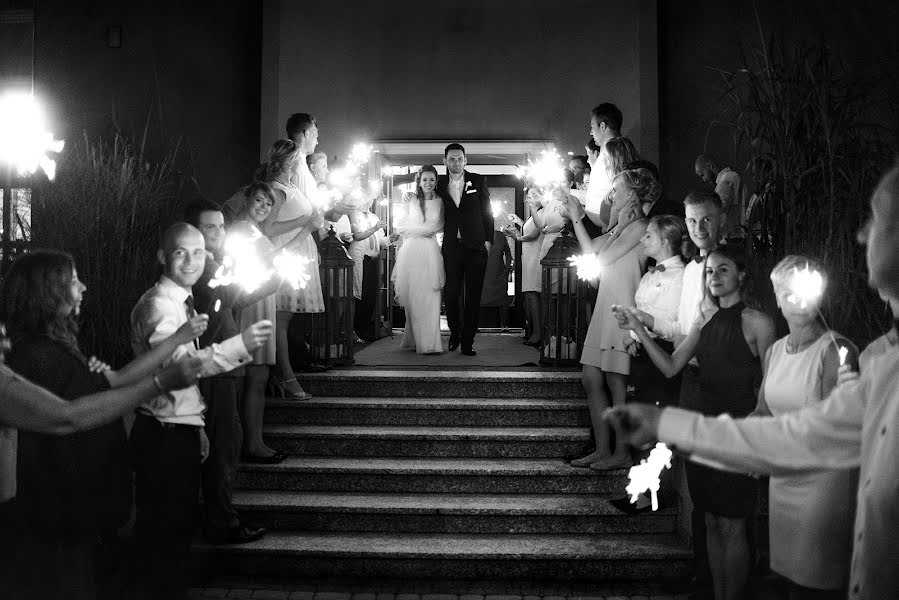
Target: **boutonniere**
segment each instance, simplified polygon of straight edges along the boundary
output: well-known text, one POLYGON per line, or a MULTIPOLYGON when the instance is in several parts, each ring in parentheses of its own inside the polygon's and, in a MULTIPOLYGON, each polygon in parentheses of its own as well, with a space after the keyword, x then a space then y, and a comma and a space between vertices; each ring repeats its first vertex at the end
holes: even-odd
POLYGON ((470 189, 472 185, 472 181, 466 181, 465 184, 464 193, 468 194, 473 193, 474 193, 478 190, 475 189, 470 189))

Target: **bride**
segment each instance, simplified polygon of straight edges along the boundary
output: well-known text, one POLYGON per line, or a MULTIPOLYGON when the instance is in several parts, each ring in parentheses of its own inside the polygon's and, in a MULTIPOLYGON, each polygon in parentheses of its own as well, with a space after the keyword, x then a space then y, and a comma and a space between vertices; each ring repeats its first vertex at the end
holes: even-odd
POLYGON ((400 348, 414 349, 421 354, 441 353, 443 349, 440 334, 440 320, 441 292, 445 282, 445 275, 442 256, 435 234, 443 229, 443 202, 435 192, 437 177, 436 169, 430 165, 423 165, 416 176, 416 192, 403 194, 403 207, 398 212, 395 228, 402 238, 393 273, 395 294, 398 302, 406 310, 406 324, 400 348))

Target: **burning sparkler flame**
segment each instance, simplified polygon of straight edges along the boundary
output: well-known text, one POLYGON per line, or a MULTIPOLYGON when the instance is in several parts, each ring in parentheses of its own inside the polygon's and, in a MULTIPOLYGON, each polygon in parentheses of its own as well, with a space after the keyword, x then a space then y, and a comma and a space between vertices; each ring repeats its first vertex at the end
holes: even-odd
POLYGON ((797 267, 793 267, 793 274, 789 283, 789 288, 791 292, 787 297, 787 301, 798 305, 801 309, 805 309, 811 304, 816 304, 820 299, 823 293, 824 283, 822 275, 816 270, 810 269, 807 264, 804 269, 800 271, 797 267))
POLYGON ((544 150, 541 154, 541 158, 536 161, 530 161, 526 167, 518 167, 517 172, 518 176, 527 180, 529 186, 535 186, 540 188, 557 186, 565 183, 565 176, 561 156, 554 150, 544 150))
POLYGON ((586 254, 582 255, 577 255, 569 257, 568 261, 577 267, 577 275, 580 280, 591 281, 599 278, 602 270, 602 265, 595 254, 586 254))
POLYGON ((284 250, 275 256, 273 263, 275 271, 283 280, 295 290, 305 287, 310 280, 310 276, 306 265, 313 260, 284 250))
POLYGON ((846 364, 845 363, 849 350, 846 346, 840 346, 838 350, 839 362, 840 367, 846 364))
POLYGON ((635 503, 642 492, 649 491, 651 498, 653 512, 658 510, 658 492, 660 484, 659 477, 663 468, 671 468, 672 451, 660 441, 650 453, 648 461, 644 458, 639 465, 632 466, 628 474, 629 482, 625 490, 631 497, 630 502, 635 503))
POLYGON ((46 120, 42 108, 32 94, 22 93, 9 93, 0 98, 0 162, 10 164, 22 175, 29 175, 35 172, 38 168, 42 169, 50 180, 55 178, 56 162, 47 156, 47 152, 59 153, 63 150, 65 141, 55 140, 53 134, 46 130, 46 120))
MULTIPOLYGON (((273 259, 273 268, 266 265, 263 259, 257 254, 256 241, 262 234, 255 233, 251 235, 230 234, 225 240, 223 262, 207 285, 213 289, 220 286, 237 285, 247 293, 251 293, 259 288, 271 278, 273 274, 277 274, 295 290, 305 286, 310 278, 306 265, 311 260, 283 250, 273 259)), ((215 310, 218 311, 221 303, 217 302, 215 310)))

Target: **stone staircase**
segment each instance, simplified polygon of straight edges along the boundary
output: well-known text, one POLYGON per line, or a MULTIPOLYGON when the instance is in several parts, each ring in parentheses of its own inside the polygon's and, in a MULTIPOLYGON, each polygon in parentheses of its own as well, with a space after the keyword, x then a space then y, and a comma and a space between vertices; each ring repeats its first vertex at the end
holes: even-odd
POLYGON ((588 441, 589 421, 578 372, 532 370, 460 371, 355 369, 310 376, 303 383, 316 397, 310 402, 268 401, 266 435, 271 444, 292 456, 279 465, 242 465, 234 498, 245 519, 267 526, 271 533, 256 543, 225 547, 197 545, 193 555, 208 575, 337 578, 617 581, 677 579, 687 574, 690 553, 677 531, 676 509, 632 516, 619 513, 605 500, 624 494, 626 471, 599 472, 569 467, 560 457, 581 449, 588 441))

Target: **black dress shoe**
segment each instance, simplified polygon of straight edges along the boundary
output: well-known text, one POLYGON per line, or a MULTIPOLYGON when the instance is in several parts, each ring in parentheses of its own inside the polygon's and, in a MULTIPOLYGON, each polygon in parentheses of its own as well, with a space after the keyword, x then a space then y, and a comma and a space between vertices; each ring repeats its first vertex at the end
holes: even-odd
POLYGON ((474 356, 478 353, 471 347, 463 347, 461 351, 462 354, 468 356, 474 356))
POLYGON ((564 459, 567 462, 584 458, 593 454, 594 454, 596 449, 595 445, 591 445, 587 446, 576 453, 571 455, 565 456, 564 459))
POLYGON ((241 458, 243 462, 255 464, 277 464, 283 461, 286 457, 286 455, 280 451, 276 451, 272 455, 264 456, 244 454, 241 458))
POLYGON ((628 514, 639 514, 644 512, 651 511, 653 505, 649 504, 642 508, 637 508, 636 505, 630 502, 630 497, 626 496, 624 497, 608 500, 612 505, 619 510, 628 514))
POLYGON ((240 525, 224 531, 206 531, 206 539, 213 544, 239 544, 246 543, 258 540, 265 536, 267 530, 262 527, 252 527, 245 525, 240 525))
POLYGON ((457 336, 451 335, 449 340, 448 347, 448 351, 455 351, 459 347, 460 341, 457 336))

